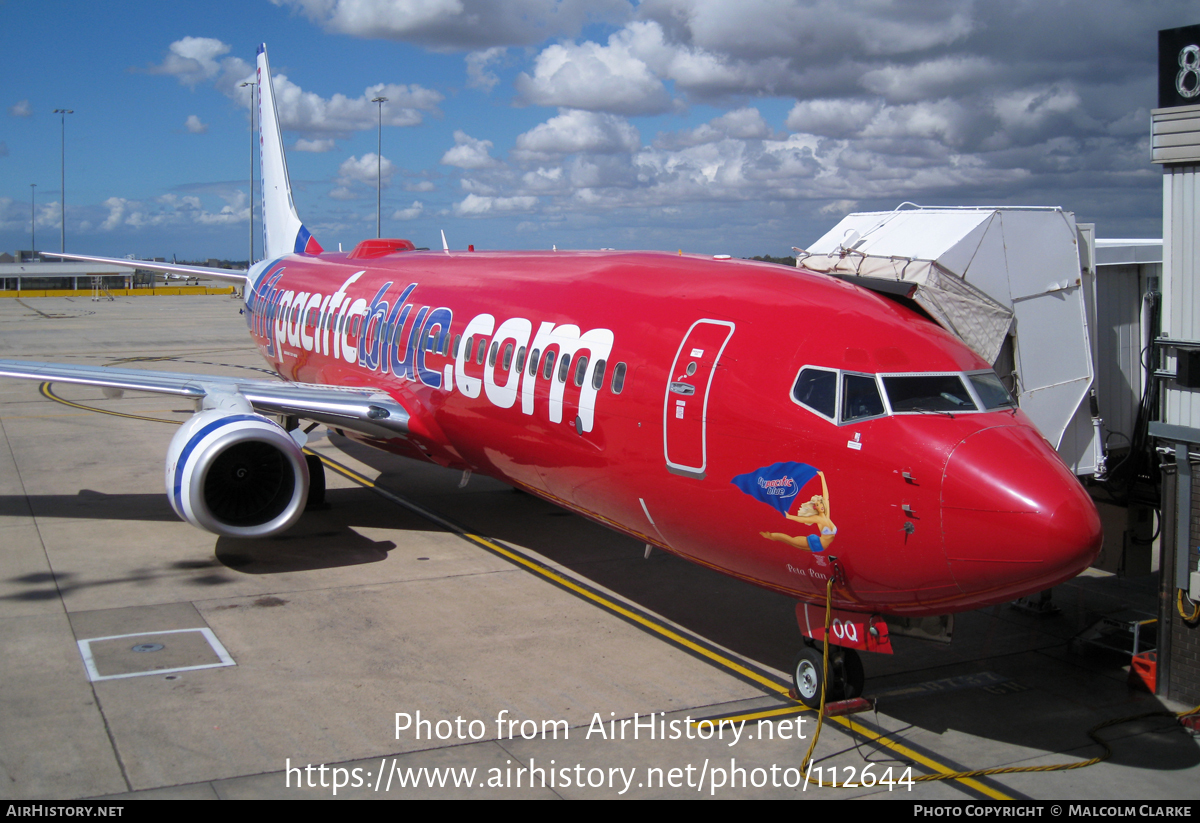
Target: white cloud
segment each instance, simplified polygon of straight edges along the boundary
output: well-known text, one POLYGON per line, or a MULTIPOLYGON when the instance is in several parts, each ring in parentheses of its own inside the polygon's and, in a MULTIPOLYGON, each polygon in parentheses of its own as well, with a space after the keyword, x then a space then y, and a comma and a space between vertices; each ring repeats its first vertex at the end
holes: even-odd
POLYGON ((628 0, 507 0, 503 4, 490 0, 271 0, 278 5, 289 5, 329 30, 361 37, 415 42, 437 49, 479 49, 491 46, 535 44, 551 37, 575 35, 588 21, 615 21, 627 18, 632 11, 628 0))
POLYGON ((881 109, 861 133, 865 137, 904 138, 912 137, 936 139, 950 146, 961 144, 976 120, 972 111, 965 106, 953 100, 944 99, 897 106, 888 106, 881 109))
POLYGON ((521 185, 524 190, 537 192, 542 194, 551 193, 562 193, 566 191, 567 179, 561 166, 556 166, 551 168, 541 167, 527 172, 521 176, 521 185))
POLYGON ((880 104, 876 101, 845 99, 817 99, 797 102, 788 114, 785 125, 788 129, 812 134, 836 137, 847 137, 860 132, 873 120, 880 108, 880 104))
POLYGON ((440 162, 445 165, 450 165, 465 169, 481 169, 494 166, 498 162, 488 154, 493 146, 492 141, 474 139, 461 130, 456 130, 454 134, 455 146, 444 153, 440 162))
MULTIPOLYGON (((317 145, 319 140, 348 136, 351 132, 375 129, 379 124, 380 110, 372 100, 380 96, 388 98, 382 105, 382 124, 388 126, 409 126, 421 123, 425 113, 437 112, 444 95, 418 85, 379 83, 368 87, 357 98, 337 93, 328 98, 304 90, 285 75, 276 73, 272 79, 281 128, 286 131, 296 131, 306 135, 317 145)), ((241 84, 254 79, 254 68, 238 57, 224 57, 231 47, 217 39, 186 37, 171 44, 168 56, 161 65, 149 68, 152 73, 174 75, 183 85, 194 86, 201 82, 211 82, 220 91, 243 106, 249 107, 251 88, 241 84)))
POLYGON ((108 216, 101 226, 101 230, 110 231, 118 227, 125 221, 128 202, 126 199, 113 196, 104 201, 104 205, 108 208, 109 212, 108 216))
POLYGON ((991 59, 968 55, 953 55, 911 65, 889 65, 868 71, 862 75, 861 84, 867 90, 880 95, 890 102, 912 102, 945 96, 957 92, 970 91, 977 93, 988 86, 1002 71, 991 59))
POLYGON ((295 150, 304 152, 321 153, 327 152, 331 150, 335 147, 335 141, 331 138, 327 138, 311 140, 302 138, 297 140, 294 146, 295 150))
POLYGON ((748 58, 709 49, 700 44, 670 39, 663 24, 653 21, 638 21, 630 24, 622 31, 610 38, 610 44, 619 43, 639 58, 661 78, 673 81, 677 90, 688 92, 698 97, 710 97, 734 94, 771 92, 788 85, 788 57, 758 51, 748 58))
POLYGON ((112 232, 124 228, 141 229, 150 227, 195 225, 218 226, 245 224, 249 216, 247 192, 240 189, 221 191, 218 196, 226 202, 219 211, 211 211, 205 208, 200 197, 193 195, 177 195, 171 192, 160 196, 149 203, 115 196, 107 198, 102 205, 107 214, 98 226, 101 231, 112 232))
POLYGON ((213 79, 224 70, 220 58, 231 50, 230 46, 217 39, 188 36, 172 43, 169 47, 168 54, 161 65, 149 67, 151 73, 175 76, 181 83, 190 86, 213 79))
POLYGON ((590 41, 580 44, 558 44, 549 46, 540 53, 535 61, 534 74, 521 73, 516 80, 516 87, 524 102, 536 105, 555 106, 629 114, 654 114, 670 110, 670 98, 662 82, 632 50, 627 39, 619 32, 610 37, 607 47, 590 41))
POLYGON ((1021 89, 996 96, 993 105, 993 110, 1004 128, 1014 130, 1033 130, 1039 128, 1049 119, 1073 113, 1079 110, 1081 103, 1080 97, 1074 90, 1060 85, 1047 88, 1021 89))
POLYGON ((411 207, 397 210, 391 215, 391 219, 396 220, 411 220, 421 216, 424 211, 424 204, 420 201, 414 201, 411 207))
POLYGON ((845 0, 743 0, 735 5, 721 0, 646 0, 639 8, 640 17, 656 21, 677 40, 702 49, 742 58, 801 55, 806 60, 820 60, 837 53, 857 52, 873 55, 896 55, 957 43, 978 27, 971 3, 958 0, 930 0, 917 6, 845 0))
POLYGON ((538 203, 538 198, 534 196, 497 197, 468 194, 463 200, 453 206, 454 214, 461 217, 481 216, 498 212, 520 212, 532 210, 538 203))
POLYGON ((25 99, 20 101, 9 108, 9 114, 18 117, 30 117, 32 114, 32 108, 29 100, 25 99))
POLYGON ((472 52, 467 55, 465 59, 468 78, 467 87, 479 88, 489 92, 500 82, 500 78, 494 73, 487 69, 488 65, 502 58, 508 49, 500 46, 496 46, 485 50, 472 52))
POLYGON ((464 191, 470 193, 488 197, 495 196, 500 192, 496 186, 474 178, 462 177, 459 182, 460 188, 464 191))
POLYGON ((757 108, 747 107, 731 111, 689 131, 680 133, 660 134, 656 140, 655 146, 663 148, 675 148, 717 141, 730 138, 739 139, 764 139, 772 136, 772 130, 757 108))
MULTIPOLYGON (((14 203, 11 198, 0 197, 0 228, 15 228, 21 232, 29 228, 29 203, 14 203), (8 206, 12 206, 12 211, 8 210, 8 206)), ((37 203, 37 228, 58 228, 62 220, 62 204, 55 200, 49 203, 37 203)))
POLYGON ((382 124, 386 126, 413 126, 423 121, 423 112, 435 112, 443 97, 440 93, 415 85, 391 84, 378 84, 368 87, 362 95, 353 99, 337 92, 328 100, 312 92, 306 92, 282 74, 276 74, 273 82, 281 128, 313 136, 330 137, 347 136, 350 132, 376 129, 379 124, 380 111, 372 100, 381 96, 389 99, 382 106, 382 124))
POLYGON ((354 183, 368 184, 374 188, 378 179, 382 179, 383 186, 387 186, 396 170, 395 165, 386 157, 381 158, 374 153, 367 153, 360 158, 352 156, 346 160, 339 166, 338 181, 342 186, 348 186, 354 183))
POLYGON ((635 127, 623 118, 615 115, 576 110, 562 110, 559 115, 518 136, 514 154, 521 157, 538 158, 582 152, 604 154, 636 151, 641 145, 640 135, 635 127))
POLYGON ((185 123, 185 126, 188 132, 194 134, 202 134, 207 133, 209 126, 201 121, 200 117, 194 114, 188 116, 185 123))
POLYGON ((842 199, 829 202, 819 209, 818 213, 825 215, 830 215, 839 220, 846 215, 853 212, 858 206, 857 201, 853 200, 842 199))
POLYGON ((864 74, 870 74, 871 88, 888 86, 896 102, 921 98, 903 98, 903 81, 927 85, 971 81, 986 61, 968 56, 931 60, 923 70, 880 62, 882 57, 910 58, 930 49, 952 47, 983 27, 967 1, 934 0, 920 7, 836 0, 746 0, 735 5, 723 0, 646 0, 640 4, 637 17, 609 37, 604 45, 591 41, 550 45, 539 54, 532 74, 521 74, 516 85, 524 102, 632 114, 659 113, 672 107, 665 82, 691 100, 715 100, 737 95, 846 93, 862 86, 864 74))
POLYGON ((431 181, 425 180, 417 182, 407 183, 403 186, 405 191, 414 192, 430 192, 435 190, 435 186, 431 181))

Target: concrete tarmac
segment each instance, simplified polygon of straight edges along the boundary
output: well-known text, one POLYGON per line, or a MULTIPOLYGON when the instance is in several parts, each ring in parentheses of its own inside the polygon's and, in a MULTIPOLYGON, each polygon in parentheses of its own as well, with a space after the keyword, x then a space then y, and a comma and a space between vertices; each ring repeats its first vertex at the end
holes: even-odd
MULTIPOLYGON (((801 645, 791 601, 661 553, 643 560, 643 545, 479 475, 460 488, 461 474, 379 453, 330 434, 309 445, 345 472, 327 470, 328 504, 281 537, 255 541, 214 537, 177 520, 163 492, 166 445, 191 409, 182 400, 145 394, 110 399, 94 388, 3 379, 0 386, 0 793, 4 799, 152 798, 665 797, 769 798, 1195 800, 1200 792, 1200 749, 1194 736, 1169 717, 1151 717, 1103 731, 1114 752, 1106 762, 1080 769, 925 782, 916 779, 938 771, 1076 763, 1103 753, 1086 732, 1102 720, 1180 708, 1127 685, 1129 657, 1076 642, 1103 616, 1155 608, 1155 581, 1088 574, 1054 592, 1060 614, 1040 618, 1003 605, 959 616, 949 647, 898 638, 895 656, 864 655, 868 695, 878 696, 877 711, 825 722, 811 775, 826 785, 806 787, 798 772, 816 722, 785 696, 791 662, 801 645)), ((92 303, 84 297, 0 301, 0 357, 95 364, 137 360, 136 367, 219 373, 263 369, 234 299, 197 296, 92 303)))

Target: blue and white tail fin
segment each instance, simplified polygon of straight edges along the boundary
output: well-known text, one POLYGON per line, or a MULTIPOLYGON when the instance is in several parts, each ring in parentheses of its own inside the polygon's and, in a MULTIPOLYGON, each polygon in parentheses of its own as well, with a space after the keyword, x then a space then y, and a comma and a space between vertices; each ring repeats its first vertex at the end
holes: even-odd
POLYGON ((323 249, 300 220, 294 205, 283 146, 278 114, 265 44, 261 44, 257 53, 257 79, 259 94, 260 153, 264 259, 271 260, 292 253, 320 254, 323 249))

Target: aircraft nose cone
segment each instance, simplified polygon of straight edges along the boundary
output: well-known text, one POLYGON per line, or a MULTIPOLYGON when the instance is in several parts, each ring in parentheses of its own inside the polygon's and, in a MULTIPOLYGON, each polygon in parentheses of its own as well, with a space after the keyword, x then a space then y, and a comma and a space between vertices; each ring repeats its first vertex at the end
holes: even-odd
POLYGON ((1046 589, 1073 577, 1089 566, 1101 550, 1102 532, 1097 510, 1083 488, 1037 431, 1024 425, 988 428, 970 435, 954 448, 943 473, 941 499, 944 548, 955 581, 966 594, 978 596, 976 607, 1009 600, 1046 589))

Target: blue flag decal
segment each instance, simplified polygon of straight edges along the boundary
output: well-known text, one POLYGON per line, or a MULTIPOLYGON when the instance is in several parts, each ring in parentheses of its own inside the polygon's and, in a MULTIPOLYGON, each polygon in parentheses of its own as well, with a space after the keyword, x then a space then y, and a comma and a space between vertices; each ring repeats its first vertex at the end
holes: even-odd
POLYGON ((802 487, 818 474, 818 469, 807 464, 794 462, 782 462, 734 477, 731 482, 745 493, 773 507, 785 516, 794 503, 796 497, 802 487))

